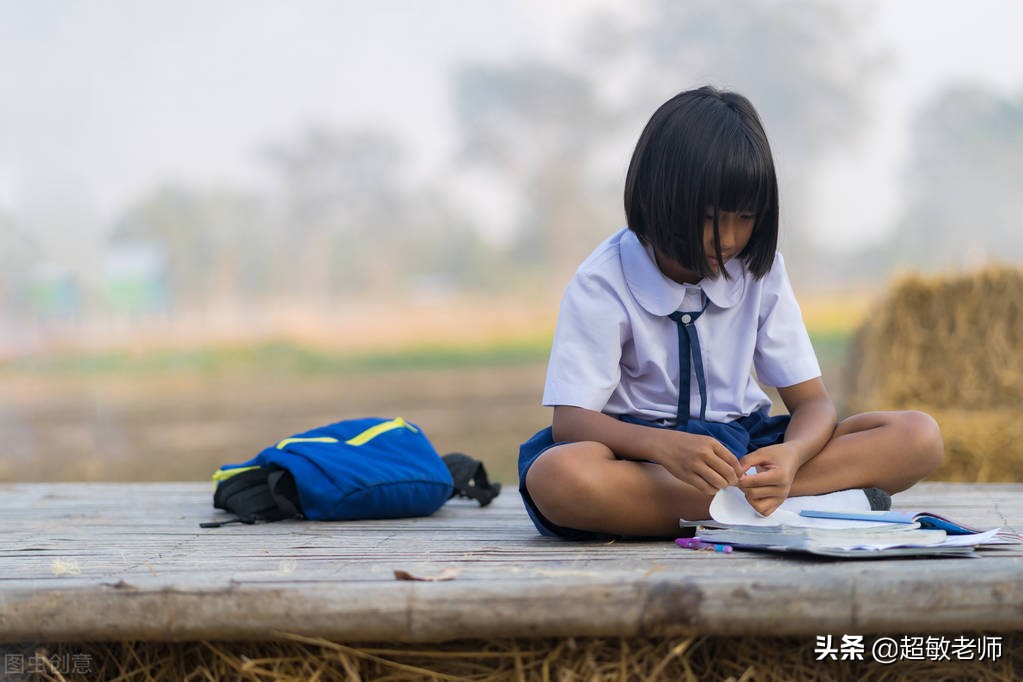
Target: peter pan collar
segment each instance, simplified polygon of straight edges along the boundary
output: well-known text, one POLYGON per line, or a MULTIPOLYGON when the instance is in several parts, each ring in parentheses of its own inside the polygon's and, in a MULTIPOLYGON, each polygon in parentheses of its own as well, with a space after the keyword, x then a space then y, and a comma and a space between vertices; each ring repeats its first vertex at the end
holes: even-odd
MULTIPOLYGON (((666 316, 679 309, 682 304, 686 290, 685 286, 665 276, 658 267, 651 247, 645 247, 631 230, 626 228, 620 242, 620 257, 626 282, 632 294, 644 309, 655 316, 666 316)), ((725 266, 731 278, 719 277, 702 279, 697 283, 712 304, 720 308, 730 308, 741 300, 746 284, 746 268, 740 259, 732 259, 725 266)))

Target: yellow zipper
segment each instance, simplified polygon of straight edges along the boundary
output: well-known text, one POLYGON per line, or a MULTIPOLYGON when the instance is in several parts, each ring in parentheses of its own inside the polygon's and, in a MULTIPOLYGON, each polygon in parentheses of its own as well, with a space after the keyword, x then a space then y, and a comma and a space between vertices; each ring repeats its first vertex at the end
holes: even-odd
MULTIPOLYGON (((417 429, 402 418, 398 417, 392 420, 380 423, 368 429, 345 441, 347 445, 361 446, 378 436, 389 431, 400 428, 406 428, 417 433, 417 429)), ((338 443, 338 439, 331 437, 294 437, 281 440, 276 446, 277 449, 284 449, 288 444, 303 442, 338 443)), ((220 482, 245 471, 262 468, 257 466, 222 469, 218 469, 212 476, 214 482, 220 482)))
POLYGON ((219 469, 213 473, 212 478, 214 482, 220 482, 240 473, 247 471, 262 468, 256 464, 255 466, 233 468, 223 469, 219 469))
POLYGON ((378 436, 389 431, 400 428, 406 428, 414 432, 418 431, 411 425, 402 418, 399 417, 393 420, 380 423, 366 430, 344 442, 350 445, 359 446, 363 445, 378 436))

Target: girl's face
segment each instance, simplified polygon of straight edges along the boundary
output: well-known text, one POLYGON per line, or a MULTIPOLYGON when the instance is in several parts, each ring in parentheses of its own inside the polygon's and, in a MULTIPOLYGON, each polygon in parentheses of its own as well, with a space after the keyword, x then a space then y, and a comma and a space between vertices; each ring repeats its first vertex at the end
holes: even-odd
MULTIPOLYGON (((744 211, 717 211, 718 229, 722 260, 717 260, 714 237, 714 207, 708 207, 705 213, 703 228, 703 246, 710 269, 717 275, 728 261, 740 254, 749 242, 756 223, 756 214, 744 211)), ((656 251, 657 264, 664 275, 677 282, 694 284, 700 280, 700 276, 697 272, 682 266, 676 261, 656 251)))

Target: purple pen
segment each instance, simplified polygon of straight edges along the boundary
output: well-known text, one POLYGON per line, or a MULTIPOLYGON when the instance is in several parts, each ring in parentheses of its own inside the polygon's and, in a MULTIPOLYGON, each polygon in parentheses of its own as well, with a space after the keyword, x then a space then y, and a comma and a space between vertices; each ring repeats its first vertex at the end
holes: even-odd
POLYGON ((705 542, 698 536, 693 538, 679 538, 675 541, 678 546, 689 549, 698 550, 704 550, 722 553, 732 553, 734 550, 732 546, 724 544, 715 544, 705 542))

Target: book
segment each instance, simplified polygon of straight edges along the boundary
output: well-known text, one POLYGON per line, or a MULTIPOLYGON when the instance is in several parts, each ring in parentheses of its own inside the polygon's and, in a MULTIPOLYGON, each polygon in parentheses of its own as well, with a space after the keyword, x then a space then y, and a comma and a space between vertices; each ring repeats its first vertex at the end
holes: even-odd
POLYGON ((1022 538, 1016 533, 998 528, 982 531, 934 513, 898 511, 881 512, 871 511, 864 495, 859 491, 842 491, 826 495, 789 498, 772 515, 762 516, 748 504, 741 490, 730 486, 716 494, 710 508, 712 519, 696 522, 681 521, 680 526, 694 527, 697 536, 708 543, 727 544, 739 548, 781 552, 799 552, 841 558, 930 557, 977 557, 976 548, 984 545, 1018 543, 1022 538))
MULTIPOLYGON (((854 512, 830 510, 803 509, 798 513, 806 518, 844 519, 907 525, 930 530, 943 530, 949 535, 979 535, 987 532, 933 512, 925 511, 894 510, 884 511, 862 511, 854 512)), ((1023 536, 1012 530, 997 528, 989 544, 1016 544, 1023 540, 1023 536)))
POLYGON ((709 543, 726 544, 737 548, 781 552, 797 552, 836 557, 857 558, 881 558, 897 556, 975 556, 974 546, 945 545, 943 532, 911 530, 879 535, 866 534, 859 531, 848 533, 807 529, 791 529, 780 531, 759 525, 753 530, 749 528, 722 528, 700 527, 697 532, 700 539, 709 543))
POLYGON ((801 552, 838 557, 882 558, 896 556, 978 556, 974 551, 979 545, 994 544, 998 528, 978 534, 949 536, 945 531, 916 528, 905 524, 889 524, 887 528, 860 529, 856 530, 759 526, 702 526, 697 529, 698 538, 709 543, 726 544, 740 548, 787 552, 801 552))
MULTIPOLYGON (((811 518, 843 518, 867 521, 882 521, 889 524, 915 525, 919 528, 942 531, 950 535, 974 535, 985 532, 932 511, 912 511, 897 509, 886 511, 839 511, 832 509, 801 509, 798 514, 811 518)), ((998 532, 995 537, 1018 542, 1023 539, 1018 532, 995 528, 998 532)))

